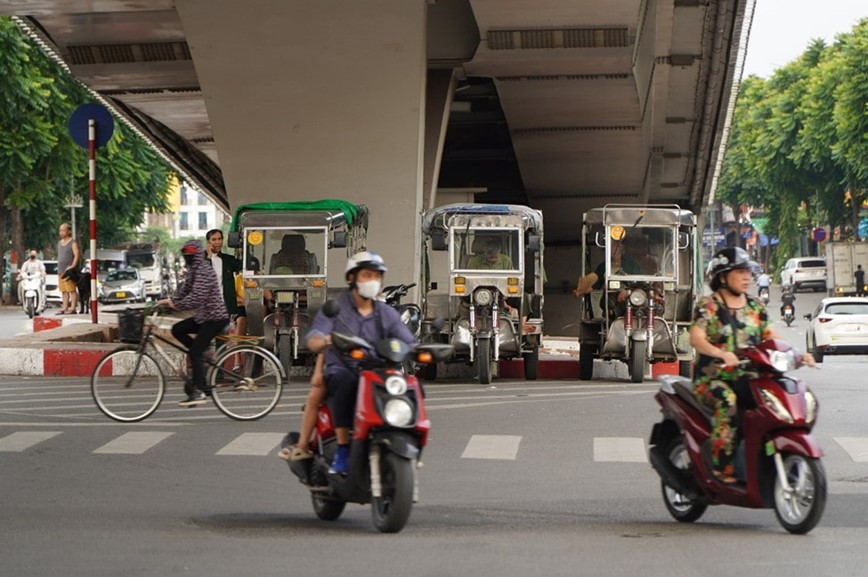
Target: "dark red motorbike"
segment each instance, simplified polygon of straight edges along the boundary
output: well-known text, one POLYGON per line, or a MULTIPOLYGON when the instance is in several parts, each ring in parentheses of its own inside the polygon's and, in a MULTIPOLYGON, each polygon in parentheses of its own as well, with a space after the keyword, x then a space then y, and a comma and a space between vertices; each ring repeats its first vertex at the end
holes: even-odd
MULTIPOLYGON (((405 373, 403 368, 408 360, 423 364, 446 361, 452 355, 452 346, 441 344, 420 345, 414 348, 397 339, 384 339, 374 344, 358 337, 332 332, 332 345, 345 357, 359 362, 361 367, 347 476, 327 473, 337 447, 331 414, 325 405, 320 406, 317 424, 310 443, 314 458, 289 462, 290 470, 310 489, 314 511, 321 520, 335 520, 341 515, 347 502, 371 503, 374 526, 381 532, 398 532, 406 525, 413 504, 418 498, 417 470, 422 449, 426 445, 430 426, 424 403, 424 391, 414 375, 405 373)), ((299 433, 291 432, 284 441, 284 447, 297 443, 299 433)))
POLYGON ((723 504, 751 508, 774 508, 778 521, 789 533, 806 534, 818 523, 824 510, 827 493, 826 476, 821 462, 822 450, 810 432, 817 418, 818 401, 804 383, 785 372, 802 365, 802 356, 783 341, 767 340, 760 344, 737 352, 748 372, 739 400, 736 475, 740 482, 732 485, 720 483, 711 473, 711 411, 694 398, 691 380, 676 376, 660 376, 661 387, 655 398, 662 408, 663 420, 653 426, 649 453, 651 464, 660 476, 664 501, 671 515, 680 522, 692 522, 699 519, 709 505, 723 504))

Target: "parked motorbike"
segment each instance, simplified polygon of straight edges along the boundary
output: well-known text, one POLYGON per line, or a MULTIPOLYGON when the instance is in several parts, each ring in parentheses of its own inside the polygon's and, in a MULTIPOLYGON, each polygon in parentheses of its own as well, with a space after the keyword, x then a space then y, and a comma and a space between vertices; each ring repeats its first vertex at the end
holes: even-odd
POLYGON ((787 325, 788 326, 792 326, 791 325, 795 318, 794 308, 792 304, 784 304, 784 319, 787 325))
POLYGON ((692 382, 682 377, 660 376, 661 387, 655 398, 662 408, 663 419, 652 428, 649 457, 652 465, 660 476, 664 502, 671 515, 679 522, 693 522, 700 518, 709 505, 723 504, 752 508, 774 508, 779 523, 790 533, 806 534, 820 521, 826 502, 827 482, 821 460, 822 450, 810 432, 817 418, 818 402, 806 385, 785 372, 801 365, 802 357, 784 341, 768 340, 756 346, 737 351, 751 374, 746 379, 747 392, 739 395, 739 441, 735 457, 737 484, 723 484, 712 475, 711 454, 711 410, 697 401, 692 393, 692 382))
POLYGON ((763 303, 764 305, 768 305, 770 301, 770 293, 769 288, 764 286, 759 288, 758 294, 759 298, 763 303))
POLYGON ((419 306, 415 304, 402 304, 401 299, 407 295, 409 290, 417 285, 415 283, 384 287, 382 292, 383 300, 398 312, 402 321, 417 339, 419 338, 421 329, 421 311, 419 306))
MULTIPOLYGON (((370 343, 361 338, 332 331, 332 344, 345 358, 358 361, 361 367, 347 476, 327 473, 337 447, 331 414, 325 405, 320 407, 316 427, 310 443, 314 458, 288 462, 290 469, 310 491, 315 514, 322 520, 336 520, 342 513, 347 502, 371 503, 373 522, 378 531, 389 533, 400 531, 408 521, 413 502, 418 500, 418 484, 416 474, 422 450, 427 442, 430 425, 424 406, 424 392, 415 376, 404 372, 403 364, 409 357, 422 364, 446 361, 452 353, 452 345, 436 344, 420 345, 414 348, 396 339, 384 339, 376 343, 370 343)), ((324 307, 324 312, 333 318, 338 314, 337 302, 329 301, 324 307)), ((297 443, 298 432, 290 432, 284 440, 284 448, 297 443)))
POLYGON ((20 281, 22 285, 22 306, 29 319, 42 313, 45 307, 45 283, 44 278, 39 272, 26 272, 20 274, 20 281))

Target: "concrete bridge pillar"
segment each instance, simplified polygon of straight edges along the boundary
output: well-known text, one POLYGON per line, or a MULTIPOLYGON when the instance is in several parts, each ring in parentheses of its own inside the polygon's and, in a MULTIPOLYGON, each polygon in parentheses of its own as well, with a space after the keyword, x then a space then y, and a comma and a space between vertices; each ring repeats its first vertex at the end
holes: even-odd
MULTIPOLYGON (((282 201, 339 198, 368 205, 372 213, 367 246, 383 255, 390 268, 388 282, 410 281, 419 277, 419 219, 423 196, 426 83, 426 25, 427 5, 425 0, 367 0, 363 3, 343 0, 259 0, 250 3, 233 0, 175 0, 208 110, 231 207, 250 201, 282 201)), ((427 178, 436 181, 436 171, 427 178)), ((445 113, 441 95, 440 110, 445 113)))

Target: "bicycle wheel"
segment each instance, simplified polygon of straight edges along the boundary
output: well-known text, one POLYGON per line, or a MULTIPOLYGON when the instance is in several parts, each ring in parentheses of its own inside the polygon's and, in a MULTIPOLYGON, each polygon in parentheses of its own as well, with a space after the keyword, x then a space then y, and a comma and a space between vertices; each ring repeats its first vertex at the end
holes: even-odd
POLYGON ((259 419, 269 413, 277 406, 282 392, 283 380, 279 364, 273 355, 258 346, 241 345, 225 350, 216 361, 210 372, 210 382, 213 400, 218 409, 231 418, 244 421, 259 419), (241 369, 237 373, 231 370, 237 366, 241 369))
POLYGON ((91 376, 91 393, 98 408, 109 417, 119 422, 135 422, 143 420, 156 411, 162 400, 165 392, 165 379, 156 361, 145 352, 139 353, 136 347, 131 346, 110 352, 98 362, 91 376))

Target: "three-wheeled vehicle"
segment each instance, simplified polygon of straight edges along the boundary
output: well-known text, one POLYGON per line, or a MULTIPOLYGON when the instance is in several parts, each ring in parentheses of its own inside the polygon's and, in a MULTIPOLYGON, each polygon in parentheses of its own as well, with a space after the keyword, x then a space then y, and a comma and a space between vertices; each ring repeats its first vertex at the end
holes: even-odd
MULTIPOLYGON (((335 263, 338 272, 332 271, 333 282, 343 278, 343 269, 348 256, 365 248, 369 212, 365 206, 338 200, 324 200, 312 202, 255 203, 239 206, 231 222, 228 243, 230 247, 240 249, 243 266, 242 278, 249 334, 263 337, 264 346, 277 354, 288 376, 292 365, 312 365, 314 357, 301 341, 319 308, 326 302, 330 264, 335 263)), ((346 289, 342 281, 338 288, 346 289)))
MULTIPOLYGON (((423 325, 441 317, 447 320, 442 331, 421 331, 435 341, 452 344, 455 352, 453 360, 475 364, 480 384, 488 384, 496 373, 498 360, 523 357, 526 379, 535 380, 537 376, 542 329, 543 279, 543 221, 541 212, 524 206, 511 205, 451 204, 426 211, 422 218, 422 254, 423 262, 422 311, 423 325)), ((425 376, 430 379, 436 376, 436 365, 428 365, 425 376)))
POLYGON ((592 379, 594 358, 624 361, 628 366, 632 382, 642 382, 650 363, 679 361, 679 374, 689 376, 693 361, 688 332, 694 303, 701 289, 701 274, 697 274, 699 263, 699 248, 695 215, 675 205, 610 205, 586 212, 584 216, 582 276, 576 293, 581 297, 580 362, 580 379, 592 379))

